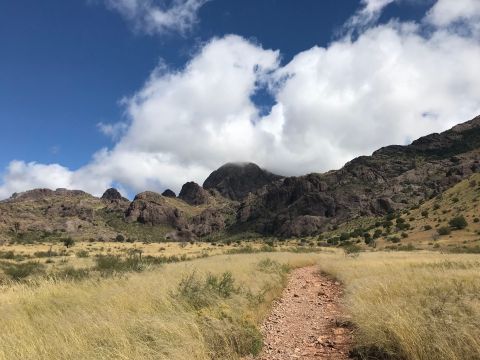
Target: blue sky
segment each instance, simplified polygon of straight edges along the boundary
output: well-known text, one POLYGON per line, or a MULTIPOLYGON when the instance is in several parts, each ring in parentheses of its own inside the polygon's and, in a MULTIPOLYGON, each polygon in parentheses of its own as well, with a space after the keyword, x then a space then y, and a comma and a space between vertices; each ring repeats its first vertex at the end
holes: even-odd
MULTIPOLYGON (((194 61, 213 39, 222 39, 229 34, 237 35, 233 48, 244 41, 265 51, 278 51, 269 70, 254 81, 258 85, 264 77, 282 73, 291 67, 301 72, 296 62, 302 52, 313 54, 315 48, 330 51, 347 38, 352 49, 376 29, 392 29, 399 35, 398 24, 416 24, 415 36, 421 38, 428 31, 446 31, 454 41, 454 37, 478 44, 478 34, 473 31, 467 36, 447 29, 455 21, 462 18, 462 24, 476 30, 477 17, 445 18, 442 1, 416 0, 404 1, 384 0, 212 0, 198 5, 193 21, 183 29, 171 27, 149 30, 140 15, 118 10, 124 0, 44 0, 18 0, 0 2, 0 140, 2 144, 0 159, 4 191, 21 190, 27 186, 53 186, 58 184, 75 185, 97 193, 103 185, 118 184, 130 194, 144 185, 159 190, 167 186, 177 188, 182 177, 192 176, 198 181, 219 162, 228 159, 228 154, 214 161, 202 163, 171 148, 140 150, 163 160, 159 176, 147 175, 145 181, 130 181, 126 174, 118 178, 100 171, 105 180, 95 186, 74 181, 76 171, 91 165, 100 150, 111 151, 142 142, 133 139, 142 123, 144 132, 149 132, 149 126, 169 127, 159 115, 157 124, 132 113, 133 98, 147 88, 146 82, 155 70, 163 72, 158 81, 166 81, 166 77, 183 71, 186 64, 194 61), (10 176, 12 160, 47 165, 57 164, 69 174, 69 180, 38 181, 38 176, 28 172, 10 176), (113 124, 121 122, 124 132, 113 139, 99 131, 98 123, 113 124), (169 173, 162 173, 167 157, 181 166, 174 175, 175 181, 168 182, 169 173), (435 12, 435 21, 427 17, 435 6, 441 9, 435 12), (166 67, 157 68, 161 62, 166 67)), ((338 144, 325 143, 325 147, 339 146, 337 161, 332 162, 316 160, 297 143, 296 133, 305 140, 312 132, 301 133, 299 127, 303 120, 311 117, 309 112, 299 120, 283 120, 291 129, 280 139, 285 143, 279 153, 286 148, 299 157, 288 160, 292 163, 305 163, 301 166, 282 167, 279 162, 260 157, 253 159, 274 170, 289 174, 327 170, 356 155, 367 153, 382 142, 372 138, 371 145, 347 149, 338 144)), ((251 122, 261 121, 270 114, 271 106, 282 102, 281 92, 270 79, 246 94, 256 108, 256 115, 249 115, 251 122)), ((430 130, 440 130, 460 120, 452 117, 450 111, 432 103, 424 109, 438 119, 449 119, 420 128, 419 132, 405 132, 400 139, 409 139, 430 130)), ((181 6, 190 0, 143 0, 142 14, 160 9, 165 11, 176 5, 181 6)), ((325 121, 348 127, 348 123, 335 122, 336 115, 329 110, 317 116, 325 121)), ((466 109, 458 116, 468 116, 476 111, 478 103, 455 104, 466 109)), ((252 148, 266 149, 253 142, 248 149, 239 149, 247 155, 252 148)), ((402 142, 397 136, 380 136, 383 140, 402 142)), ((379 115, 366 112, 357 114, 359 118, 379 115)), ((197 109, 186 100, 186 107, 197 113, 197 109)), ((318 65, 320 69, 330 67, 327 63, 318 65)), ((137 108, 146 105, 145 101, 137 104, 137 108)), ((338 83, 343 84, 343 79, 334 78, 338 83)), ((154 100, 161 105, 163 97, 154 100)), ((460 0, 468 5, 473 0, 460 0)), ((351 111, 367 108, 363 105, 351 111)), ((376 124, 374 129, 381 129, 382 125, 376 124)), ((206 124, 210 115, 204 114, 206 124)), ((319 137, 319 143, 327 141, 319 137)), ((94 178, 98 173, 89 173, 94 178)))

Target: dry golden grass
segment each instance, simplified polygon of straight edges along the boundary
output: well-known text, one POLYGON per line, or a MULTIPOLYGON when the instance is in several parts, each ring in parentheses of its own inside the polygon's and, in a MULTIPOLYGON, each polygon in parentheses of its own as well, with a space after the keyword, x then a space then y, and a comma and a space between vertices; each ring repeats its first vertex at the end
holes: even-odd
MULTIPOLYGON (((138 273, 128 273, 114 277, 103 277, 94 272, 84 281, 70 281, 41 278, 34 282, 7 283, 0 288, 0 311, 5 315, 0 318, 0 359, 234 359, 258 349, 260 339, 256 327, 268 312, 273 299, 279 295, 285 283, 285 274, 276 267, 265 269, 258 266, 266 258, 295 267, 318 263, 321 270, 341 280, 345 286, 345 310, 356 327, 356 348, 360 353, 396 359, 435 360, 480 359, 480 259, 477 255, 430 252, 363 252, 357 257, 346 256, 338 250, 325 250, 315 254, 278 252, 212 256, 191 261, 167 264, 138 273), (187 298, 178 296, 179 285, 186 276, 194 273, 201 282, 208 273, 218 275, 230 271, 239 290, 226 298, 215 296, 206 300, 209 305, 197 307, 187 298)), ((204 250, 212 245, 192 245, 182 248, 177 244, 143 244, 145 254, 152 245, 152 255, 161 246, 168 255, 195 254, 196 246, 204 250)), ((100 243, 92 247, 103 246, 105 253, 126 254, 123 250, 132 244, 100 243)), ((94 250, 90 247, 92 257, 84 259, 73 256, 68 263, 78 267, 92 267, 94 250)), ((76 243, 73 252, 86 248, 89 243, 76 243)), ((211 252, 236 249, 227 245, 211 252)), ((54 263, 57 269, 65 265, 54 263)), ((253 245, 259 249, 260 242, 253 245)))
POLYGON ((358 258, 347 258, 336 255, 323 255, 320 264, 321 269, 343 281, 346 287, 346 308, 357 328, 356 341, 359 349, 376 356, 385 355, 392 359, 451 360, 480 359, 480 258, 476 255, 459 255, 424 252, 400 253, 370 252, 361 254, 358 258))
POLYGON ((119 277, 72 282, 48 280, 41 281, 35 285, 23 284, 4 286, 0 293, 0 310, 3 315, 0 319, 0 359, 208 359, 214 358, 237 359, 240 353, 248 353, 258 337, 258 332, 254 327, 265 315, 273 298, 280 293, 285 280, 281 273, 259 268, 258 263, 267 257, 283 264, 287 263, 295 267, 311 264, 318 260, 318 254, 268 253, 270 254, 224 255, 187 262, 170 264, 146 272, 119 277), (236 286, 241 286, 242 290, 228 298, 216 298, 214 305, 195 310, 175 294, 179 283, 185 275, 195 272, 202 279, 206 273, 220 274, 226 271, 232 272, 236 286))

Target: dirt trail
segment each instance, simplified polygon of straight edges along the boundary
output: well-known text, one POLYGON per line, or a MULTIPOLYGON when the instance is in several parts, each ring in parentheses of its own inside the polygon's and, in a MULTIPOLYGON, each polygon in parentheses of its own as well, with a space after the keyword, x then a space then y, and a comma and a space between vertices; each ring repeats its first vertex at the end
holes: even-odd
POLYGON ((339 302, 342 292, 340 284, 318 273, 318 268, 314 266, 294 270, 290 276, 288 284, 281 298, 274 305, 272 312, 261 327, 264 338, 264 349, 257 359, 264 360, 317 359, 325 359, 336 360, 349 358, 348 354, 351 347, 352 337, 351 331, 347 328, 339 325, 342 314, 339 302))

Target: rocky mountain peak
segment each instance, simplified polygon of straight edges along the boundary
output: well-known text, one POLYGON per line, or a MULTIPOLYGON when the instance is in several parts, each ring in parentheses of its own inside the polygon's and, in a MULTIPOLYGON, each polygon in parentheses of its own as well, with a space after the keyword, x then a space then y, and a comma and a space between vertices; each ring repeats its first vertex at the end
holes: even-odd
POLYGON ((203 185, 204 189, 213 189, 218 191, 223 196, 232 200, 240 201, 246 198, 248 194, 256 191, 266 185, 274 181, 281 179, 282 177, 269 172, 261 168, 257 165, 253 163, 227 163, 212 173, 205 181, 203 185))
POLYGON ((169 189, 166 189, 162 194, 162 196, 172 198, 176 198, 176 193, 169 189))
POLYGON ((115 201, 126 200, 126 199, 122 197, 122 196, 118 190, 114 188, 109 188, 111 189, 107 189, 102 196, 101 199, 111 201, 115 201))
POLYGON ((200 205, 208 203, 209 195, 207 191, 195 182, 188 182, 183 185, 180 193, 179 198, 191 205, 200 205))

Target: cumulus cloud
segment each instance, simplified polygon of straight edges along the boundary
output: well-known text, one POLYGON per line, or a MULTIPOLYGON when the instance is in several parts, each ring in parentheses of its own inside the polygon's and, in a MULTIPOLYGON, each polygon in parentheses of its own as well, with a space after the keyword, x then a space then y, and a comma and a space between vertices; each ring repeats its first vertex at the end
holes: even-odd
MULTIPOLYGON (((211 171, 228 161, 253 161, 277 173, 293 175, 330 170, 359 155, 367 155, 381 146, 406 143, 428 133, 441 131, 480 114, 480 73, 477 68, 480 58, 480 41, 477 37, 450 27, 455 18, 473 24, 475 20, 458 15, 442 22, 431 20, 443 0, 439 0, 420 23, 392 21, 386 24, 370 26, 354 38, 347 35, 325 47, 314 47, 297 55, 285 66, 280 65, 280 53, 234 35, 213 39, 202 47, 182 69, 172 70, 162 66, 155 70, 142 88, 125 103, 129 125, 114 147, 97 152, 90 163, 74 172, 57 165, 12 163, 5 173, 0 195, 37 186, 81 188, 97 194, 113 183, 121 184, 133 192, 171 188, 177 191, 184 182, 193 180, 201 183, 211 171), (267 116, 252 101, 252 97, 258 90, 269 90, 276 102, 267 116)), ((385 2, 378 2, 370 11, 379 11, 385 2)))
POLYGON ((433 24, 440 27, 450 25, 459 22, 463 22, 469 24, 480 22, 480 1, 476 0, 440 0, 432 7, 427 16, 427 20, 433 24))
POLYGON ((168 2, 163 0, 105 0, 106 4, 109 8, 118 12, 130 22, 134 25, 135 30, 145 32, 149 34, 163 34, 169 32, 175 32, 184 33, 191 29, 198 21, 197 14, 200 9, 208 0, 172 0, 168 2))

